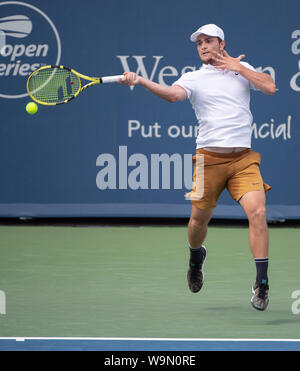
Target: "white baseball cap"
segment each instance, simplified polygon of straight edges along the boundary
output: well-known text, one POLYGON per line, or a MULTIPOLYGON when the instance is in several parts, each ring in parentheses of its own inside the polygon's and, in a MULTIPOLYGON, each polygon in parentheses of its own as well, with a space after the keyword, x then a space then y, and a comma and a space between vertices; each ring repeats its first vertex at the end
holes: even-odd
POLYGON ((224 40, 224 33, 222 29, 216 25, 214 24, 208 24, 201 27, 195 32, 190 36, 190 40, 194 42, 196 42, 199 35, 204 34, 208 35, 209 36, 218 37, 222 40, 224 40))

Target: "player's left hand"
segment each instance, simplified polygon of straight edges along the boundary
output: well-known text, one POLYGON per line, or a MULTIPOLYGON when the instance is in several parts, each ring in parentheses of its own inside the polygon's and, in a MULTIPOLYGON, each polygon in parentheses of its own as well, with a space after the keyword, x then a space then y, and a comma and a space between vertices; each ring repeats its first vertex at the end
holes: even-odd
POLYGON ((222 54, 215 52, 214 54, 214 58, 217 62, 217 65, 213 66, 216 68, 224 70, 230 70, 235 72, 239 72, 241 65, 240 61, 244 58, 245 58, 245 55, 243 54, 236 58, 231 57, 227 52, 228 51, 223 50, 223 54, 222 54))

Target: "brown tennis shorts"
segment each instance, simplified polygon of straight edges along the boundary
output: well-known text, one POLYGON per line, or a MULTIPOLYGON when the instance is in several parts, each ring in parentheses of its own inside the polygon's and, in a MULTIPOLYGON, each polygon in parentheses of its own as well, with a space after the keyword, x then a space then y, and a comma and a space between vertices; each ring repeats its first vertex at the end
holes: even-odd
POLYGON ((190 200, 192 204, 198 208, 203 209, 213 208, 217 206, 217 200, 226 187, 232 198, 238 202, 243 195, 251 191, 260 190, 263 186, 266 193, 272 188, 267 184, 263 182, 259 167, 261 161, 261 157, 259 153, 249 149, 233 153, 219 153, 207 151, 203 149, 197 149, 196 154, 193 158, 193 190, 185 196, 190 200))

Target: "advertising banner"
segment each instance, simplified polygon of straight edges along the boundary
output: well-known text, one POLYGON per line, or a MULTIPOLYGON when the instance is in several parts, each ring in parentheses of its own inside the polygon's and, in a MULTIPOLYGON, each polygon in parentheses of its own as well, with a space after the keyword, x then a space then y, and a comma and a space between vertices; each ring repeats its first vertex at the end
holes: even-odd
MULTIPOLYGON (((128 87, 117 83, 94 86, 86 90, 70 103, 49 107, 39 105, 37 113, 30 116, 24 108, 30 100, 26 90, 26 80, 31 72, 40 66, 51 64, 68 66, 88 76, 120 75, 129 70, 160 84, 170 87, 183 73, 200 69, 201 63, 196 46, 188 37, 203 24, 214 23, 224 29, 227 53, 234 57, 245 54, 245 60, 258 71, 270 74, 276 83, 277 91, 272 97, 259 91, 251 91, 252 133, 252 148, 262 155, 261 171, 265 182, 273 187, 267 194, 267 215, 269 220, 300 219, 299 172, 300 144, 300 42, 300 1, 256 0, 250 2, 212 0, 205 3, 193 0, 131 0, 45 1, 32 1, 0 1, 0 106, 1 114, 0 137, 0 217, 189 217, 191 205, 183 196, 192 189, 192 157, 196 151, 197 121, 193 108, 188 100, 172 103, 162 100, 140 86, 128 87)), ((244 212, 225 190, 221 196, 214 214, 215 218, 245 218, 244 212)))

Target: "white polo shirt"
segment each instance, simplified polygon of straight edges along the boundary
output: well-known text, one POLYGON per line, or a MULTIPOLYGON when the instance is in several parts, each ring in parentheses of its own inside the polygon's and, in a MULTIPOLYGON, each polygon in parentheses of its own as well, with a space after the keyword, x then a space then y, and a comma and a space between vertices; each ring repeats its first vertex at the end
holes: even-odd
MULTIPOLYGON (((202 66, 199 70, 183 74, 173 85, 178 85, 185 89, 195 112, 199 125, 198 135, 196 140, 197 148, 201 148, 209 146, 214 147, 251 147, 251 126, 253 118, 250 109, 250 88, 255 89, 253 85, 246 79, 240 75, 228 70, 223 71, 208 64, 202 66)), ((255 68, 245 62, 241 62, 245 67, 255 71, 255 68)))

